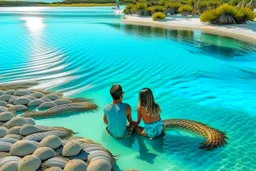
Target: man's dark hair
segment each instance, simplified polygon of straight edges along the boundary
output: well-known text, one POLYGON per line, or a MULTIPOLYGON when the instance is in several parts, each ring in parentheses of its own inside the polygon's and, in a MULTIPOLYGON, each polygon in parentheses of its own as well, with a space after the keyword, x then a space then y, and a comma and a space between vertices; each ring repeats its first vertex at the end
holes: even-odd
POLYGON ((117 84, 115 84, 111 87, 110 91, 111 97, 112 95, 113 100, 117 100, 120 99, 121 96, 123 92, 122 89, 121 85, 117 84))

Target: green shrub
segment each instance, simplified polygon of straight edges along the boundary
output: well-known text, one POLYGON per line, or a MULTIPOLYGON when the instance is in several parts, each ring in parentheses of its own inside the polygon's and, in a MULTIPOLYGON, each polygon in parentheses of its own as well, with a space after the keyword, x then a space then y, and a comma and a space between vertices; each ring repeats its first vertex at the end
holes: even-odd
POLYGON ((191 14, 193 10, 192 6, 188 5, 184 5, 180 6, 178 10, 181 14, 186 16, 187 15, 191 14))
POLYGON ((167 0, 159 0, 158 3, 158 5, 163 6, 167 3, 167 0))
POLYGON ((163 12, 161 13, 165 12, 166 8, 163 6, 153 6, 153 13, 158 12, 163 12))
POLYGON ((148 13, 147 10, 147 3, 145 2, 141 2, 137 3, 134 10, 136 12, 133 12, 139 15, 146 15, 148 13))
POLYGON ((178 9, 182 4, 179 2, 168 2, 170 3, 166 3, 165 6, 166 9, 171 8, 178 9))
POLYGON ((224 4, 218 7, 218 8, 206 11, 200 16, 200 20, 207 23, 223 25, 224 24, 240 24, 245 23, 248 21, 254 21, 255 17, 255 13, 249 8, 237 8, 237 7, 226 4, 224 4))
POLYGON ((243 14, 243 15, 241 19, 238 19, 238 23, 246 23, 248 21, 254 21, 254 20, 256 16, 256 14, 249 8, 245 7, 238 10, 243 14))
POLYGON ((178 13, 178 9, 181 5, 181 3, 179 2, 170 2, 165 4, 166 12, 166 13, 171 15, 176 14, 178 13))
POLYGON ((133 9, 131 8, 135 5, 131 4, 128 4, 125 9, 129 9, 127 10, 133 9))
POLYGON ((166 15, 164 13, 160 12, 155 12, 152 16, 153 21, 160 20, 162 20, 166 18, 166 15))
POLYGON ((133 4, 128 4, 125 8, 123 12, 125 14, 132 14, 133 12, 133 10, 131 10, 135 7, 134 6, 133 4))
MULTIPOLYGON (((242 3, 242 0, 229 0, 228 3, 228 4, 236 6, 237 5, 240 3, 242 3)), ((249 0, 244 0, 244 5, 249 3, 251 1, 249 0)))
POLYGON ((209 1, 208 2, 208 7, 212 8, 212 9, 216 8, 222 4, 222 1, 220 0, 211 0, 209 1))
POLYGON ((124 10, 124 13, 127 14, 134 14, 143 15, 146 11, 147 7, 147 3, 143 2, 140 2, 136 4, 128 4, 124 10))
POLYGON ((197 0, 180 0, 180 2, 184 5, 190 5, 191 6, 197 2, 197 0))
POLYGON ((216 21, 217 16, 216 11, 215 9, 212 9, 208 10, 204 12, 203 13, 200 17, 200 21, 203 22, 207 22, 212 23, 215 19, 216 21))
POLYGON ((208 0, 203 0, 199 1, 196 11, 197 10, 199 10, 199 14, 201 14, 205 11, 209 9, 210 9, 210 4, 208 0))
POLYGON ((136 4, 136 8, 139 9, 143 10, 147 8, 147 3, 143 2, 140 2, 136 4))
POLYGON ((152 14, 154 10, 154 7, 148 7, 146 10, 150 13, 152 14))

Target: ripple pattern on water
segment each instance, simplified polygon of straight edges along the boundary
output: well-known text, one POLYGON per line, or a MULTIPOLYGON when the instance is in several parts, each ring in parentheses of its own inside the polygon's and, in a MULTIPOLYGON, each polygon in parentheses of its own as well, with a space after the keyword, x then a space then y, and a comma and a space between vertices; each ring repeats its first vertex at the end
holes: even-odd
POLYGON ((165 136, 153 141, 149 141, 144 138, 136 136, 124 143, 119 143, 107 136, 102 122, 102 111, 93 114, 79 115, 42 121, 46 125, 57 124, 73 129, 83 135, 89 135, 89 138, 104 144, 112 151, 120 155, 117 163, 122 170, 130 168, 126 161, 131 159, 134 164, 134 169, 147 170, 195 170, 199 171, 212 170, 253 170, 256 166, 256 133, 255 129, 256 123, 255 87, 256 83, 256 45, 233 40, 228 38, 206 34, 199 31, 181 31, 122 24, 121 16, 115 15, 109 7, 82 8, 39 8, 3 8, 0 12, 1 39, 0 44, 0 82, 19 80, 39 80, 41 84, 36 88, 49 89, 63 93, 68 96, 94 98, 101 108, 110 101, 109 88, 113 83, 119 83, 124 87, 125 99, 133 108, 133 118, 136 119, 136 108, 139 91, 144 87, 149 87, 153 90, 156 100, 161 106, 163 119, 176 118, 190 119, 202 122, 226 132, 229 138, 228 145, 212 151, 199 150, 198 145, 202 140, 198 137, 184 132, 168 131, 165 136), (97 134, 89 131, 94 129, 98 131, 97 134), (126 153, 127 149, 132 150, 126 153))

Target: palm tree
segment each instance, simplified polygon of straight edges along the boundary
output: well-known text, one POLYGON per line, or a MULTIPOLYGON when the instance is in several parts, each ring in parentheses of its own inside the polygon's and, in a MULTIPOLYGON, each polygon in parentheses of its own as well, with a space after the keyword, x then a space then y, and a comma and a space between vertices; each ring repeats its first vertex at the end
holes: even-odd
POLYGON ((256 0, 252 0, 245 6, 251 8, 252 9, 256 8, 256 0))
POLYGON ((199 8, 199 6, 200 0, 198 0, 194 3, 192 3, 193 7, 192 15, 194 16, 196 13, 196 12, 199 8))
POLYGON ((240 8, 244 7, 244 0, 243 0, 237 4, 237 7, 241 7, 240 8))

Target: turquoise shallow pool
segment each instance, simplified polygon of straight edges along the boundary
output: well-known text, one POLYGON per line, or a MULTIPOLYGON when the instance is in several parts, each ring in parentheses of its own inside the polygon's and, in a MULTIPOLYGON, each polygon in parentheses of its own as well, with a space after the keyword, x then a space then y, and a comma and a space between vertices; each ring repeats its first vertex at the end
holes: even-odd
POLYGON ((61 92, 68 96, 93 98, 100 108, 99 112, 89 113, 74 113, 65 117, 57 117, 49 119, 39 120, 39 124, 64 126, 74 130, 78 135, 89 138, 102 144, 118 157, 117 164, 120 169, 138 169, 143 171, 186 170, 203 171, 208 170, 254 170, 256 166, 256 87, 256 45, 245 43, 228 38, 203 33, 199 31, 178 31, 147 27, 127 25, 123 24, 120 16, 114 14, 110 7, 92 8, 0 8, 0 82, 19 80, 38 79, 42 84, 37 88, 46 88, 61 92), (202 122, 226 132, 229 138, 228 145, 212 151, 199 150, 198 145, 203 139, 185 132, 169 131, 164 137, 151 141, 141 137, 135 136, 126 141, 116 141, 106 133, 102 118, 102 107, 111 101, 109 94, 109 87, 114 83, 119 83, 123 86, 125 93, 124 100, 133 106, 133 118, 136 119, 136 109, 138 93, 142 87, 151 87, 162 110, 162 119, 181 118, 191 119, 202 122))

